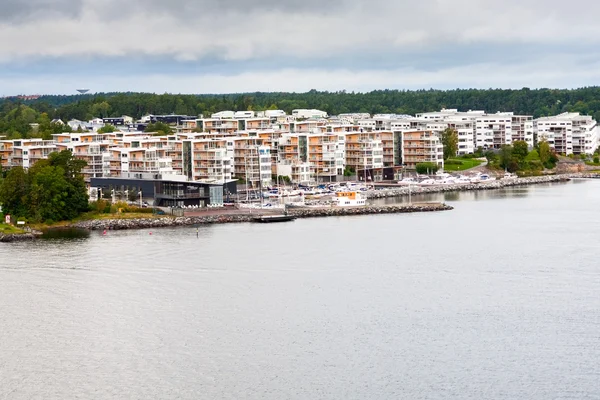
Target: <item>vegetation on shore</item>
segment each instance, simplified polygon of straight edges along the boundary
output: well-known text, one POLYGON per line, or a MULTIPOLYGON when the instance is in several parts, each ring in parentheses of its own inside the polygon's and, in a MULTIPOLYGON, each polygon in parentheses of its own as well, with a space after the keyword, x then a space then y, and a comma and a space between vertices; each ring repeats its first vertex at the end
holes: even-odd
POLYGON ((22 234, 26 233, 25 231, 21 229, 14 226, 2 223, 0 223, 0 235, 22 234))
POLYGON ((205 115, 224 110, 252 110, 281 109, 289 113, 296 108, 317 108, 332 114, 359 112, 375 114, 382 113, 413 114, 447 108, 456 108, 460 110, 512 111, 516 114, 532 115, 536 118, 570 111, 593 116, 596 120, 600 120, 600 86, 569 90, 537 89, 503 90, 499 89, 424 90, 413 91, 383 90, 361 93, 341 91, 337 92, 323 92, 314 90, 304 93, 245 93, 218 95, 198 95, 136 93, 106 93, 91 95, 53 96, 42 96, 38 99, 25 101, 14 98, 0 99, 0 134, 7 135, 9 139, 17 138, 38 137, 50 138, 51 134, 66 131, 62 124, 51 123, 53 119, 60 119, 65 122, 71 119, 88 120, 92 118, 117 117, 124 115, 138 118, 146 114, 180 114, 192 116, 205 115))
POLYGON ((451 172, 462 171, 476 167, 482 164, 482 160, 471 158, 464 158, 452 158, 444 161, 444 170, 447 172, 451 172))
POLYGON ((81 171, 86 164, 83 160, 75 159, 70 151, 64 151, 49 154, 48 159, 40 160, 33 166, 26 170, 21 167, 11 168, 0 181, 0 202, 4 214, 10 214, 14 221, 19 220, 35 223, 45 223, 50 224, 55 221, 72 220, 89 210, 88 197, 86 186, 81 171))
POLYGON ((493 169, 499 169, 518 174, 523 176, 538 175, 545 169, 554 169, 559 160, 558 155, 552 151, 548 143, 544 141, 541 142, 530 151, 526 142, 522 141, 516 141, 511 145, 505 145, 497 152, 488 151, 484 154, 488 161, 488 166, 493 169))

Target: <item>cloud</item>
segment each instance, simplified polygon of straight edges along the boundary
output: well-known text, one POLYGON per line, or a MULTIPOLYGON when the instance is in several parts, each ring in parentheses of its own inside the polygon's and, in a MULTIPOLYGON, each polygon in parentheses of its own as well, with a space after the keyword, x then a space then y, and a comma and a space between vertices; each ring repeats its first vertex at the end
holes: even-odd
POLYGON ((50 17, 59 17, 76 18, 83 9, 83 0, 29 0, 25 1, 19 0, 3 0, 0 5, 0 22, 17 23, 22 23, 28 21, 44 19, 50 17))
MULTIPOLYGON (((0 42, 0 73, 17 77, 6 82, 13 87, 14 81, 30 87, 23 75, 30 71, 29 80, 38 82, 41 76, 53 81, 54 88, 67 74, 92 82, 99 76, 113 76, 126 88, 153 88, 140 81, 141 77, 158 76, 174 85, 180 85, 180 79, 192 79, 199 91, 204 85, 222 93, 214 82, 230 88, 231 79, 251 90, 280 90, 308 85, 299 83, 312 80, 316 88, 350 89, 360 86, 352 79, 360 79, 367 86, 395 85, 481 85, 477 74, 468 76, 469 71, 484 71, 486 65, 493 66, 489 85, 520 81, 527 87, 526 76, 534 82, 551 82, 523 67, 535 65, 553 75, 557 86, 563 83, 570 70, 559 70, 566 56, 578 72, 571 81, 585 81, 578 69, 598 61, 594 50, 600 41, 600 27, 594 18, 600 11, 600 2, 545 0, 507 0, 500 2, 489 0, 257 0, 251 2, 244 0, 3 0, 0 12, 0 38, 9 38, 0 42), (525 74, 520 77, 499 75, 513 67, 525 74), (273 80, 273 76, 298 78, 298 83, 273 80), (240 77, 249 77, 253 89, 240 77)), ((108 87, 110 82, 98 80, 99 86, 108 87)))
POLYGON ((225 75, 217 72, 197 73, 190 72, 175 74, 152 72, 140 74, 89 74, 81 73, 31 77, 25 75, 0 78, 0 87, 5 92, 0 95, 24 93, 50 94, 55 93, 75 93, 75 89, 80 86, 89 87, 92 92, 123 91, 139 91, 161 93, 225 93, 267 91, 288 91, 303 92, 311 89, 328 90, 368 91, 378 89, 415 89, 428 88, 451 89, 459 87, 489 88, 556 87, 568 88, 593 85, 600 80, 600 60, 583 64, 580 59, 564 57, 552 63, 545 58, 532 63, 505 65, 490 63, 471 64, 454 67, 443 67, 428 71, 411 68, 392 69, 388 70, 375 69, 353 70, 336 68, 328 69, 311 68, 295 69, 258 70, 225 75), (574 77, 571 71, 575 69, 579 71, 574 77))
POLYGON ((247 60, 278 56, 285 57, 318 58, 352 53, 360 59, 362 52, 375 50, 383 54, 410 51, 423 48, 464 44, 509 43, 518 46, 524 43, 566 43, 573 40, 596 44, 600 30, 593 17, 600 9, 600 3, 575 0, 567 3, 555 0, 509 0, 502 2, 493 1, 453 0, 390 1, 380 0, 335 0, 324 2, 317 0, 259 0, 251 2, 244 0, 38 0, 32 1, 8 0, 7 10, 0 22, 0 37, 13 38, 0 42, 0 62, 31 57, 73 57, 124 56, 135 54, 169 56, 176 60, 197 60, 211 58, 226 60, 247 60))

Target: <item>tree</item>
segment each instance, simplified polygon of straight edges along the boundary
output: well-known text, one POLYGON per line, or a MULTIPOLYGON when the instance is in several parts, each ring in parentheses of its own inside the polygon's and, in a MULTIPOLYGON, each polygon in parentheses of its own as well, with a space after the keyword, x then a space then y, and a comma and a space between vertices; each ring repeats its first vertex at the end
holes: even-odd
POLYGON ((97 132, 100 133, 112 133, 116 131, 117 129, 116 127, 110 124, 107 124, 100 128, 99 128, 97 132))
POLYGON ((18 217, 24 217, 36 222, 44 222, 74 219, 89 208, 87 191, 81 171, 86 164, 84 161, 75 159, 69 150, 58 153, 51 153, 48 159, 39 161, 26 171, 20 167, 12 168, 0 186, 0 201, 5 211, 18 217))
POLYGON ((549 168, 554 168, 552 167, 554 166, 550 167, 551 151, 549 144, 545 141, 541 141, 539 144, 539 154, 540 160, 544 166, 544 167, 549 168))
POLYGON ((167 135, 172 133, 172 129, 169 125, 162 122, 155 122, 157 123, 152 123, 148 124, 144 130, 144 132, 154 132, 161 136, 167 135))
POLYGON ((433 174, 437 172, 439 168, 438 164, 426 162, 427 163, 417 163, 415 168, 417 173, 420 174, 433 174))
POLYGON ((517 158, 513 154, 513 147, 509 145, 503 145, 500 150, 499 157, 500 167, 510 172, 515 172, 518 170, 519 166, 517 158))
POLYGON ((458 135, 457 131, 451 128, 447 128, 442 132, 441 139, 443 145, 444 151, 444 161, 451 157, 455 157, 457 153, 458 149, 458 135))
POLYGON ((101 118, 106 118, 109 116, 109 112, 111 108, 111 106, 108 102, 104 101, 100 103, 93 104, 90 109, 90 112, 93 116, 101 118))
POLYGON ((28 215, 27 206, 28 202, 27 198, 28 190, 28 179, 26 171, 21 167, 15 167, 10 169, 6 176, 2 181, 2 185, 0 187, 0 204, 2 204, 3 212, 5 214, 10 214, 16 217, 22 217, 28 215))
POLYGON ((512 146, 512 155, 516 158, 518 162, 520 162, 524 161, 527 156, 529 152, 527 143, 524 141, 515 141, 512 146))

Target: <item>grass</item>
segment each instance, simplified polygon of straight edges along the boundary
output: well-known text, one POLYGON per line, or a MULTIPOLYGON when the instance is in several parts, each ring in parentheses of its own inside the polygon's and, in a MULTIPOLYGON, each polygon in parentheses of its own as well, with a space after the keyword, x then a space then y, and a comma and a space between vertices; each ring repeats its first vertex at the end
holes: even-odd
POLYGON ((150 213, 103 213, 101 214, 93 212, 89 212, 91 213, 86 213, 80 216, 76 221, 94 220, 111 219, 129 219, 148 218, 152 218, 167 217, 170 215, 161 215, 150 213))
POLYGON ((22 229, 14 227, 15 226, 4 224, 5 223, 0 223, 0 234, 22 234, 26 232, 22 230, 22 229))
POLYGON ((449 159, 445 161, 444 166, 444 170, 447 172, 462 171, 479 166, 483 161, 478 159, 474 159, 452 158, 454 159, 449 159))

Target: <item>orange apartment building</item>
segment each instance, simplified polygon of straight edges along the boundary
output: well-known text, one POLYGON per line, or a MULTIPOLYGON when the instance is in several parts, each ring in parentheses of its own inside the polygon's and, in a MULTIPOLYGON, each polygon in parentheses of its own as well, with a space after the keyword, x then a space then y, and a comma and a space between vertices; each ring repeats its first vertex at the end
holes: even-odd
POLYGON ((404 165, 410 169, 414 169, 417 163, 429 162, 434 163, 443 168, 443 146, 437 134, 432 131, 408 131, 403 133, 402 138, 402 160, 404 165))

